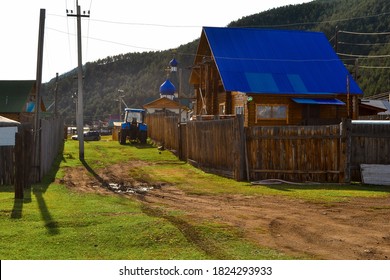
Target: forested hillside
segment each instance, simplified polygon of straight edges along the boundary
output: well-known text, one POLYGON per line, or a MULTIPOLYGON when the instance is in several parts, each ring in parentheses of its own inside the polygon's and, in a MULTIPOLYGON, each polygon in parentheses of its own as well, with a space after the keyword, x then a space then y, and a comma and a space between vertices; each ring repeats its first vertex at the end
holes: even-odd
MULTIPOLYGON (((229 24, 232 27, 248 27, 311 30, 324 32, 333 46, 350 71, 357 76, 357 81, 367 96, 384 92, 390 91, 390 84, 389 80, 390 68, 390 1, 386 0, 318 0, 306 4, 292 5, 273 9, 242 18, 229 24)), ((84 66, 84 97, 85 103, 84 118, 87 123, 98 120, 105 120, 112 114, 118 114, 118 89, 124 90, 124 99, 128 106, 139 107, 146 103, 159 97, 159 87, 164 81, 166 76, 165 69, 174 55, 178 61, 183 74, 181 87, 184 95, 190 96, 193 92, 188 83, 190 68, 193 62, 198 42, 195 37, 193 42, 180 46, 175 50, 175 54, 170 50, 158 52, 130 53, 100 59, 84 66)), ((74 123, 75 105, 72 99, 72 93, 77 92, 77 82, 74 78, 75 69, 60 77, 58 90, 60 111, 66 118, 68 124, 74 123)), ((53 101, 54 80, 45 85, 45 98, 47 105, 53 101)))

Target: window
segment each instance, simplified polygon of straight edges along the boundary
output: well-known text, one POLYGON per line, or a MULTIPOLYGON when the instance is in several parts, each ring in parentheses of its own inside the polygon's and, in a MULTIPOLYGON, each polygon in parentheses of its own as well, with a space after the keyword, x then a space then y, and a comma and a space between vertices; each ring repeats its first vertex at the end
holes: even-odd
POLYGON ((225 103, 220 103, 219 106, 219 113, 220 115, 224 115, 225 113, 225 103))
POLYGON ((242 106, 235 106, 235 114, 238 115, 243 115, 244 113, 244 107, 242 106))
POLYGON ((287 105, 257 105, 256 108, 256 119, 258 120, 262 119, 269 120, 286 120, 287 118, 287 105))

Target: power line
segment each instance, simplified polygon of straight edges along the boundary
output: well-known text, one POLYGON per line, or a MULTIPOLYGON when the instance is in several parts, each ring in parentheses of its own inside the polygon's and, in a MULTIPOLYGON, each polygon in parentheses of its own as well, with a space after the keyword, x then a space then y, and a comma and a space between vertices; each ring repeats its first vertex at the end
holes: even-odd
MULTIPOLYGON (((91 37, 89 35, 88 39, 114 44, 128 47, 140 49, 152 51, 159 51, 159 49, 152 48, 148 47, 144 47, 127 44, 113 41, 99 38, 91 37)), ((46 29, 61 33, 65 34, 69 34, 66 32, 62 31, 55 28, 50 27, 46 27, 46 29)), ((76 36, 76 34, 70 34, 68 35, 76 36)), ((83 36, 83 38, 88 38, 85 36, 83 36)))
POLYGON ((341 45, 359 46, 381 46, 390 45, 390 43, 356 43, 340 41, 337 43, 341 45))
MULTIPOLYGON (((334 23, 348 21, 378 17, 390 15, 390 11, 385 13, 383 13, 358 17, 355 17, 339 19, 323 21, 303 22, 284 24, 259 25, 255 26, 249 26, 252 27, 286 27, 290 26, 309 25, 328 23, 334 23)), ((116 21, 104 19, 90 19, 90 21, 100 22, 105 23, 123 25, 148 26, 154 27, 173 28, 200 28, 204 26, 192 25, 173 25, 154 23, 127 22, 121 21, 116 21)), ((62 15, 52 14, 48 14, 48 16, 52 16, 63 17, 62 15)), ((346 34, 349 31, 345 31, 346 34)), ((359 32, 353 32, 358 33, 359 32)))
MULTIPOLYGON (((88 61, 88 56, 89 44, 89 40, 90 24, 90 20, 88 20, 87 29, 87 35, 86 50, 86 57, 88 61)), ((92 5, 92 0, 90 0, 90 4, 89 8, 88 13, 90 13, 92 5)))
POLYGON ((270 25, 266 25, 250 26, 253 27, 286 27, 304 25, 311 25, 327 23, 335 23, 349 21, 362 19, 366 19, 375 17, 379 17, 383 16, 390 15, 390 12, 385 12, 387 13, 384 13, 372 15, 357 17, 348 18, 331 20, 312 22, 306 22, 294 23, 286 24, 270 25))
POLYGON ((360 65, 357 67, 367 69, 390 69, 390 67, 386 66, 364 66, 360 65))
POLYGON ((364 35, 371 36, 386 35, 390 35, 390 32, 375 32, 371 33, 361 32, 356 32, 340 30, 338 32, 340 33, 356 35, 364 35))
POLYGON ((341 53, 337 53, 337 55, 342 56, 350 57, 361 58, 385 58, 390 57, 390 55, 363 55, 349 54, 341 53))
MULTIPOLYGON (((67 23, 67 32, 66 32, 68 40, 69 59, 70 64, 68 65, 72 65, 73 58, 72 55, 71 48, 72 50, 71 45, 70 36, 69 25, 69 21, 67 16, 66 15, 67 23)), ((68 5, 67 0, 65 0, 65 5, 67 11, 68 9, 68 5)))
MULTIPOLYGON (((97 22, 107 23, 112 24, 124 25, 141 26, 159 27, 166 28, 201 28, 204 26, 192 25, 170 25, 166 24, 150 23, 131 22, 117 21, 101 19, 92 19, 91 17, 90 21, 97 22)), ((64 16, 56 14, 48 14, 48 16, 63 17, 65 17, 64 16)))

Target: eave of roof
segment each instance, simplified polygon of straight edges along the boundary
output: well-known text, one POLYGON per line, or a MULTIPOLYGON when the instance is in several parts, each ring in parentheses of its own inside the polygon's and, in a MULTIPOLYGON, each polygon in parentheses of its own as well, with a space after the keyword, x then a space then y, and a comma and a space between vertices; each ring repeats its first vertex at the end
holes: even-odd
POLYGON ((0 127, 5 127, 16 126, 20 125, 20 122, 15 121, 11 119, 1 116, 0 117, 0 127))
POLYGON ((146 109, 151 108, 162 108, 179 109, 179 108, 187 110, 189 109, 186 106, 182 105, 178 102, 165 97, 164 97, 157 99, 142 106, 146 109))

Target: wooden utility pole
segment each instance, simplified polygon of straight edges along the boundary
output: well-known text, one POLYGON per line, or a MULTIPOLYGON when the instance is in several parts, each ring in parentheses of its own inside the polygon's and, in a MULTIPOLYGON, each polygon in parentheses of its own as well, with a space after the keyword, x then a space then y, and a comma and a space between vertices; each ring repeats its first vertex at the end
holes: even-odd
POLYGON ((43 60, 44 39, 45 19, 45 9, 41 9, 40 12, 39 28, 38 43, 37 63, 36 78, 35 110, 34 129, 34 141, 33 164, 35 168, 35 173, 32 178, 34 182, 39 182, 41 178, 40 177, 40 151, 41 153, 40 146, 40 114, 41 96, 41 92, 43 60))
POLYGON ((57 72, 56 75, 55 89, 54 98, 54 114, 56 118, 58 115, 58 105, 57 107, 58 99, 58 83, 59 75, 57 72))
POLYGON ((85 12, 82 16, 80 7, 77 0, 77 14, 66 14, 69 16, 77 17, 77 37, 78 59, 78 87, 77 110, 76 117, 77 127, 79 146, 79 159, 84 161, 84 130, 83 109, 83 83, 82 60, 82 49, 81 26, 81 17, 89 17, 89 11, 87 15, 85 12))

